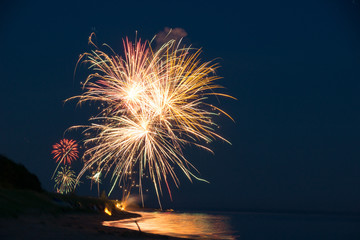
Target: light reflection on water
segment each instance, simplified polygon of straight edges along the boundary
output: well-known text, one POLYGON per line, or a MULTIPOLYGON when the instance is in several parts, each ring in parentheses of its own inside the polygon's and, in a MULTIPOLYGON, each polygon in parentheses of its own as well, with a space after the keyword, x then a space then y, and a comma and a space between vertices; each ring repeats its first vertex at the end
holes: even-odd
POLYGON ((103 222, 103 225, 114 227, 126 228, 134 230, 139 230, 134 220, 136 220, 141 230, 141 231, 150 233, 159 234, 178 237, 182 237, 194 239, 226 239, 231 240, 236 238, 232 235, 232 231, 229 224, 229 218, 221 215, 214 215, 199 213, 185 213, 163 212, 135 212, 143 216, 142 218, 114 221, 109 221, 103 222))

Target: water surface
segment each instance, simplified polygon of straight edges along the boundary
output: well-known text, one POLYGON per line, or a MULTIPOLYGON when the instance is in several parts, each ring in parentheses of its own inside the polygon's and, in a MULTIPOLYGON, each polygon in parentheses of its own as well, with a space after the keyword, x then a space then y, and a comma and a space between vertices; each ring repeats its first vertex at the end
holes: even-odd
MULTIPOLYGON (((305 214, 248 213, 242 212, 218 212, 196 213, 162 212, 136 212, 144 217, 136 219, 141 231, 151 233, 194 239, 218 239, 271 240, 287 239, 292 240, 317 240, 321 239, 330 240, 360 240, 360 215, 305 214)), ((104 225, 139 230, 133 218, 130 220, 124 220, 108 222, 104 222, 104 225)))
POLYGON ((104 222, 103 225, 108 226, 132 229, 133 230, 138 230, 138 226, 144 232, 179 237, 195 239, 218 239, 229 240, 236 239, 233 235, 234 232, 232 231, 229 223, 230 217, 223 215, 199 213, 186 213, 164 212, 134 212, 143 216, 140 218, 127 220, 111 221, 104 222), (137 225, 135 222, 136 219, 137 225))

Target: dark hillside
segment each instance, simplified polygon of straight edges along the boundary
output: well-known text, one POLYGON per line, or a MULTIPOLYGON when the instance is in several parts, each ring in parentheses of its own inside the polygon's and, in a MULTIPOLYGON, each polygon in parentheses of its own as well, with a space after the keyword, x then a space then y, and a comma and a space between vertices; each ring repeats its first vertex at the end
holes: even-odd
POLYGON ((37 191, 42 191, 41 184, 37 176, 31 173, 22 165, 16 163, 9 159, 4 156, 0 155, 0 188, 15 189, 27 189, 37 191))

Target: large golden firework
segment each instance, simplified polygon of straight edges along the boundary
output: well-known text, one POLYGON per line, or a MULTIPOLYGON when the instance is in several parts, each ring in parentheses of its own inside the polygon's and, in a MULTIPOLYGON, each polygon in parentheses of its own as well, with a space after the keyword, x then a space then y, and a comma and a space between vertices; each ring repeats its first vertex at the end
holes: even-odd
MULTIPOLYGON (((69 99, 77 98, 80 104, 87 101, 95 101, 100 102, 102 106, 99 115, 90 119, 93 123, 84 130, 88 137, 84 142, 87 149, 84 154, 85 164, 78 176, 78 180, 89 169, 107 173, 112 170, 113 189, 116 183, 123 184, 135 169, 138 173, 139 191, 142 197, 142 178, 147 172, 154 186, 160 206, 160 194, 162 194, 162 183, 164 182, 171 198, 169 183, 169 178, 178 186, 179 182, 173 167, 178 166, 191 182, 192 177, 202 180, 194 175, 190 170, 195 168, 187 161, 182 152, 184 145, 190 143, 210 151, 212 151, 201 143, 208 143, 218 138, 228 142, 213 130, 218 126, 213 121, 213 117, 222 114, 232 118, 219 108, 205 102, 209 95, 232 97, 215 91, 223 87, 213 83, 220 78, 214 74, 219 65, 209 62, 202 63, 199 58, 201 51, 189 48, 181 48, 173 39, 167 42, 154 52, 149 42, 138 41, 134 44, 125 38, 124 43, 124 57, 114 54, 110 55, 98 49, 82 54, 79 61, 90 65, 92 72, 83 84, 84 94, 69 99)), ((89 42, 96 47, 92 40, 93 33, 89 38, 89 42)))

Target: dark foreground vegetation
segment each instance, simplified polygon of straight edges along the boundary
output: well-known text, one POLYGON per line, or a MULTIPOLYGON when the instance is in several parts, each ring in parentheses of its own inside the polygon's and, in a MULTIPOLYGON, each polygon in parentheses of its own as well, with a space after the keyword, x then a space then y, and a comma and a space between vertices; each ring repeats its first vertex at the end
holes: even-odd
POLYGON ((16 163, 9 159, 4 156, 0 155, 0 188, 11 189, 25 189, 32 190, 40 192, 42 190, 40 182, 37 177, 37 176, 31 173, 22 165, 16 163))
POLYGON ((0 155, 0 239, 4 240, 31 239, 45 240, 46 239, 58 239, 59 236, 63 236, 62 239, 84 239, 91 240, 112 239, 116 240, 125 239, 142 239, 157 240, 162 239, 175 240, 180 238, 159 235, 142 232, 128 229, 109 227, 101 225, 103 221, 111 221, 134 218, 134 223, 141 215, 120 210, 116 207, 117 201, 108 199, 104 196, 99 198, 79 196, 75 194, 70 194, 64 195, 56 193, 50 193, 43 190, 37 177, 29 172, 23 165, 17 164, 5 157, 0 155), (111 212, 111 217, 105 213, 105 207, 111 212))
POLYGON ((108 199, 104 197, 100 198, 78 196, 74 194, 69 194, 65 195, 54 193, 50 193, 43 190, 37 176, 31 173, 22 165, 18 164, 7 158, 0 155, 0 217, 16 217, 25 214, 52 214, 57 215, 63 213, 103 213, 105 208, 107 208, 111 211, 113 216, 119 215, 120 218, 127 217, 138 217, 139 215, 117 210, 116 205, 116 201, 108 199))

